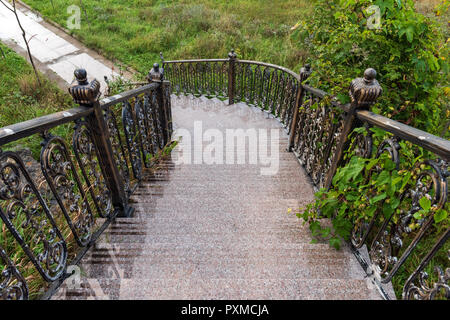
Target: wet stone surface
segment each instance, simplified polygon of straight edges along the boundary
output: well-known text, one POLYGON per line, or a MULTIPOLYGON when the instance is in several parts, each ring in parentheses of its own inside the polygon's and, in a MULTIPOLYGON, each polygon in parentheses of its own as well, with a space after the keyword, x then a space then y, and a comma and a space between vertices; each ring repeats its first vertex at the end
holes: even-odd
MULTIPOLYGON (((311 238, 309 231, 294 214, 287 214, 288 208, 299 208, 312 201, 314 192, 307 176, 293 154, 286 152, 288 135, 279 122, 260 110, 241 104, 229 106, 216 99, 172 96, 174 128, 181 132, 182 140, 172 153, 171 158, 162 162, 156 174, 149 175, 130 200, 136 209, 135 217, 117 219, 82 260, 80 282, 65 283, 53 298, 58 299, 379 299, 375 289, 369 289, 362 270, 347 246, 338 252, 323 243, 310 244, 311 238), (226 135, 226 129, 261 130, 279 129, 279 137, 274 141, 275 149, 270 150, 271 134, 268 135, 269 151, 278 152, 278 171, 271 175, 261 175, 261 168, 268 165, 261 163, 224 164, 188 163, 181 161, 188 151, 204 150, 212 141, 194 138, 199 121, 203 132, 211 128, 226 135)), ((256 151, 247 144, 237 148, 249 157, 256 151)))

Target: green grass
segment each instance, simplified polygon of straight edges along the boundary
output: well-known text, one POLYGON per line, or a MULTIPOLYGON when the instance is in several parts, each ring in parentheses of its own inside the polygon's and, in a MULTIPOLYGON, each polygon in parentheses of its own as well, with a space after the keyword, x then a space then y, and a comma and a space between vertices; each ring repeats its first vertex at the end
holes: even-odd
MULTIPOLYGON (((234 47, 240 58, 270 62, 292 68, 297 67, 305 53, 289 40, 290 29, 310 7, 309 1, 299 0, 214 0, 183 1, 141 0, 109 0, 99 1, 83 0, 87 15, 81 9, 81 29, 72 31, 74 35, 81 39, 87 46, 96 50, 108 58, 119 61, 141 72, 148 72, 154 62, 160 61, 158 52, 163 52, 165 60, 199 58, 226 58, 230 49, 234 47)), ((80 5, 70 0, 54 0, 54 10, 50 1, 34 0, 24 1, 45 16, 66 28, 68 16, 67 7, 73 4, 80 5)))

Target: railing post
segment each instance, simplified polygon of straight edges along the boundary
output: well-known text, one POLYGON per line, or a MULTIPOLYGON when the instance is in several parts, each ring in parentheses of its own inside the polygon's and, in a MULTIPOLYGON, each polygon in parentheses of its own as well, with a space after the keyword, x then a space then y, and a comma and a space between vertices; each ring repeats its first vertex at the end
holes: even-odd
POLYGON ((123 217, 130 217, 134 210, 132 207, 128 206, 128 202, 124 190, 124 185, 123 180, 115 163, 112 148, 110 141, 109 131, 99 102, 100 92, 100 83, 95 79, 89 83, 87 80, 87 72, 83 69, 77 69, 74 73, 76 80, 68 89, 74 100, 78 104, 93 108, 93 113, 86 117, 87 125, 92 135, 92 140, 95 146, 98 151, 99 157, 98 161, 104 175, 106 183, 112 194, 112 200, 114 207, 120 210, 118 216, 123 217))
POLYGON ((331 188, 333 178, 340 163, 347 145, 349 135, 355 127, 355 117, 357 109, 368 109, 370 105, 374 104, 382 92, 382 88, 376 79, 376 71, 372 68, 367 68, 364 73, 364 78, 357 78, 352 81, 350 86, 349 93, 351 100, 351 104, 349 110, 347 110, 344 122, 343 129, 339 138, 337 148, 330 168, 326 180, 324 187, 327 189, 331 188))
POLYGON ((236 81, 235 66, 237 55, 234 51, 234 49, 232 49, 230 53, 228 55, 229 60, 228 81, 228 97, 229 105, 234 104, 234 100, 236 87, 236 81))
POLYGON ((166 97, 165 91, 170 82, 164 80, 164 68, 160 67, 158 63, 154 63, 153 68, 149 72, 146 79, 150 82, 155 82, 160 84, 157 90, 157 99, 159 107, 158 114, 161 125, 162 123, 164 145, 168 143, 171 137, 170 127, 171 117, 171 110, 167 110, 170 108, 170 101, 165 101, 171 97, 166 97))
POLYGON ((288 148, 288 152, 292 152, 292 147, 293 149, 294 143, 295 134, 297 127, 297 120, 299 112, 299 109, 303 103, 304 93, 303 87, 302 83, 311 75, 311 68, 309 64, 304 65, 306 66, 300 69, 300 72, 299 77, 300 75, 299 84, 299 88, 297 92, 297 95, 294 109, 293 110, 292 124, 291 124, 289 140, 288 148))

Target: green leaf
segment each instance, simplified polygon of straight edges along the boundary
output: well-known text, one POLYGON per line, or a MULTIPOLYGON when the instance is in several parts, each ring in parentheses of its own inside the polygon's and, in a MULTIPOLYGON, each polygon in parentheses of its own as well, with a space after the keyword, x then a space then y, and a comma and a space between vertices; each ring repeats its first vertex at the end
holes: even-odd
POLYGON ((373 167, 374 166, 378 163, 379 159, 377 158, 375 159, 371 159, 367 165, 366 166, 366 170, 371 170, 373 167))
POLYGON ((328 226, 327 228, 322 229, 322 237, 325 238, 329 236, 331 232, 331 230, 328 226))
POLYGON ((341 240, 338 238, 332 237, 334 238, 330 238, 329 241, 330 246, 336 249, 337 250, 339 250, 341 246, 341 240))
POLYGON ((395 209, 399 206, 400 202, 400 198, 396 197, 395 198, 391 198, 391 202, 390 203, 392 208, 395 209))
POLYGON ((376 180, 375 181, 375 185, 377 186, 381 186, 385 185, 389 183, 391 178, 389 172, 387 171, 382 171, 378 176, 376 180))
POLYGON ((431 202, 428 198, 424 196, 425 197, 422 197, 419 201, 420 205, 424 211, 429 211, 431 208, 431 202))
POLYGON ((386 198, 387 197, 386 193, 381 193, 383 194, 380 194, 370 199, 370 204, 373 204, 377 202, 386 198))
POLYGON ((413 216, 414 218, 418 220, 423 218, 423 217, 425 213, 425 211, 423 210, 418 210, 420 211, 415 212, 413 216))
POLYGON ((414 36, 414 28, 411 26, 409 27, 405 30, 406 37, 409 42, 412 43, 414 36))
POLYGON ((382 207, 383 214, 385 218, 389 218, 392 214, 394 211, 390 204, 391 203, 386 203, 383 203, 383 209, 382 207))
POLYGON ((370 206, 365 212, 365 213, 368 217, 372 218, 374 214, 377 209, 377 207, 375 206, 370 206))
POLYGON ((448 211, 443 209, 439 209, 434 215, 434 220, 437 224, 438 223, 447 219, 448 215, 448 211))

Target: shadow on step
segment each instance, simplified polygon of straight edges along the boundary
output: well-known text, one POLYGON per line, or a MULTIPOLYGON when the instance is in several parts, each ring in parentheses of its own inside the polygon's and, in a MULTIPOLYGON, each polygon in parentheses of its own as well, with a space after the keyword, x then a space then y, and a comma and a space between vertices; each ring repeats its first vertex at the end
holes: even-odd
POLYGON ((170 155, 169 155, 144 172, 144 177, 140 185, 130 199, 130 204, 137 209, 131 218, 117 218, 105 231, 94 246, 90 249, 81 262, 74 277, 68 278, 62 285, 52 299, 80 300, 93 299, 120 299, 122 280, 133 278, 135 273, 135 260, 144 254, 143 245, 147 232, 147 224, 151 223, 154 213, 151 209, 156 206, 156 202, 164 195, 164 184, 170 180, 171 172, 174 168, 174 164, 170 155), (145 210, 139 207, 140 201, 145 198, 145 210), (149 192, 149 190, 158 190, 158 192, 149 192))

